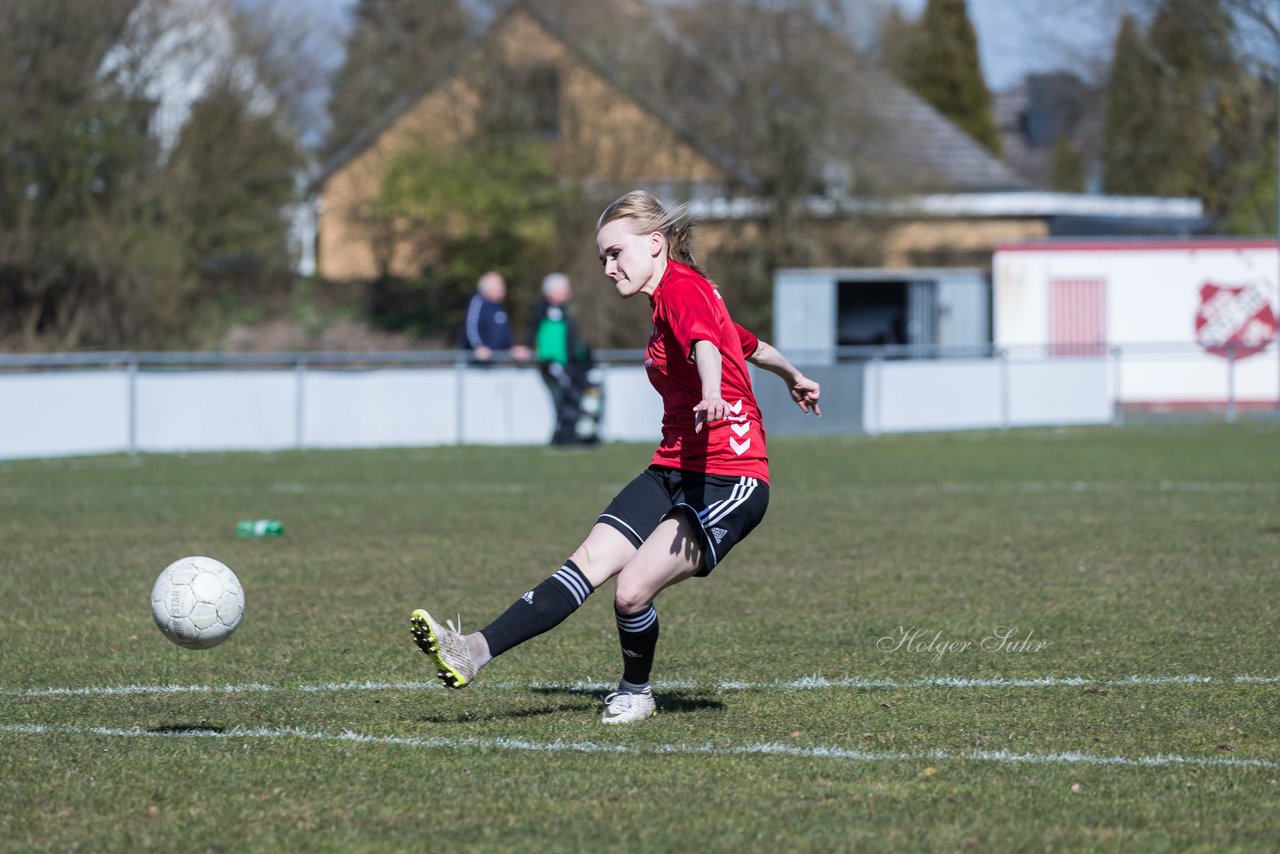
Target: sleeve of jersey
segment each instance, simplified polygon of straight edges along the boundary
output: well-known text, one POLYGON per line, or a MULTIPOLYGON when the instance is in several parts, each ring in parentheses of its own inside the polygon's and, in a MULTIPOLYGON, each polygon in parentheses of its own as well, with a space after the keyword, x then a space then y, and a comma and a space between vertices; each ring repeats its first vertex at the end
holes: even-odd
POLYGON ((722 338, 708 295, 692 281, 685 280, 671 283, 675 285, 667 294, 668 303, 666 315, 673 333, 687 359, 692 359, 694 341, 707 340, 719 347, 722 338))
POLYGON ((749 358, 755 352, 758 347, 759 341, 758 337, 750 331, 735 322, 735 326, 739 336, 742 348, 743 358, 749 358))
POLYGON ((469 348, 475 349, 483 345, 484 341, 480 330, 483 301, 478 295, 473 295, 469 303, 464 326, 464 337, 469 348))

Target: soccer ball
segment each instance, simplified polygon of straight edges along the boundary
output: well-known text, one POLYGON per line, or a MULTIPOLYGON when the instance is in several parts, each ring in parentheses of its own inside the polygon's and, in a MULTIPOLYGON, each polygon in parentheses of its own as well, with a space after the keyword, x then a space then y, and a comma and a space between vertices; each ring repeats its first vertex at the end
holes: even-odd
POLYGON ((189 649, 207 649, 222 643, 234 633, 242 617, 244 608, 244 593, 238 578, 226 565, 210 557, 192 556, 179 559, 164 569, 156 580, 151 593, 152 614, 159 629, 170 641, 189 649))

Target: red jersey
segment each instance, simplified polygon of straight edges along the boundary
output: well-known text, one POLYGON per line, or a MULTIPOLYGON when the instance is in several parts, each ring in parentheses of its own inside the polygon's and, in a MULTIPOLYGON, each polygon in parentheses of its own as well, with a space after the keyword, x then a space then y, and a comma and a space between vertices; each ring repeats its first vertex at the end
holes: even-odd
POLYGON ((768 482, 768 461, 762 420, 752 388, 745 359, 758 347, 758 338, 733 322, 716 288, 691 268, 671 260, 651 300, 653 329, 644 357, 649 380, 662 397, 664 405, 661 442, 650 463, 679 469, 725 476, 748 476, 768 482), (696 432, 694 407, 702 401, 702 384, 693 356, 694 341, 705 340, 717 346, 722 358, 721 396, 731 409, 727 417, 696 432))

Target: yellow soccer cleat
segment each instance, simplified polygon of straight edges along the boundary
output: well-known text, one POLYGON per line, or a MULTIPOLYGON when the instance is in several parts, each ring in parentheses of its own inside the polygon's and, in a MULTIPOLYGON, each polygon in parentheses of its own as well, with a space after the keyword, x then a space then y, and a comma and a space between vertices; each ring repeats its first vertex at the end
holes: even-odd
POLYGON ((446 687, 457 689, 465 687, 474 679, 478 669, 473 663, 470 650, 465 638, 448 620, 445 625, 438 624, 424 609, 415 609, 410 618, 413 638, 417 646, 430 657, 436 667, 438 676, 446 687))

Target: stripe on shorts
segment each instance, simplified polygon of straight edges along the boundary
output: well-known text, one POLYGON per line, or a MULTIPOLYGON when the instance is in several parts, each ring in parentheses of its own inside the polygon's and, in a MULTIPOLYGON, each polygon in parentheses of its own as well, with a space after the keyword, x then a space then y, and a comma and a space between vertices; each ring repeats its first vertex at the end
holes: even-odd
POLYGON ((643 544, 644 538, 640 536, 638 532, 624 520, 617 516, 612 514, 606 514, 602 513, 597 519, 609 519, 624 527, 628 531, 637 542, 643 544))
POLYGON ((704 527, 715 523, 731 513, 747 500, 756 488, 758 482, 755 478, 741 477, 733 489, 729 498, 714 502, 699 514, 699 521, 704 527))

